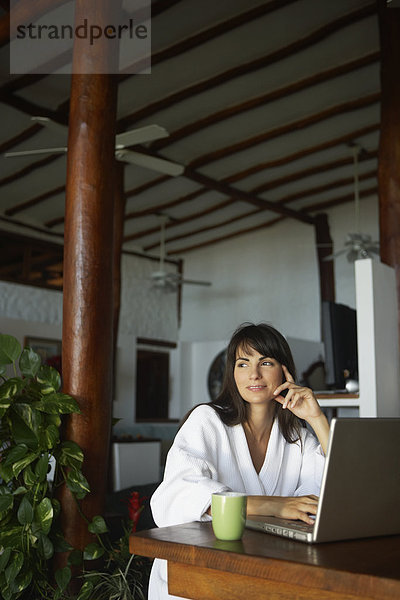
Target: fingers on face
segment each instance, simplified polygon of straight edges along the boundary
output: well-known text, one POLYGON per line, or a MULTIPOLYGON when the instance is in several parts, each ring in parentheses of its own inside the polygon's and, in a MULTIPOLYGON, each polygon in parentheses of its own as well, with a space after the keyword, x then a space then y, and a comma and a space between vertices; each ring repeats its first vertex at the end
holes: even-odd
POLYGON ((293 377, 287 368, 286 365, 282 364, 282 369, 285 377, 288 382, 294 383, 294 381, 293 377))

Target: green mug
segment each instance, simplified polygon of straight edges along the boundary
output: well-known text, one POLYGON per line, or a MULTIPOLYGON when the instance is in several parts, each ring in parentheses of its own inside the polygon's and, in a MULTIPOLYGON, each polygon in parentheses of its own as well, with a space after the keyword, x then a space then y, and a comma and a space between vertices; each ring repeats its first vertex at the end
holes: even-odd
POLYGON ((245 526, 246 518, 247 497, 245 493, 231 492, 221 492, 212 494, 211 506, 212 524, 214 533, 217 539, 222 540, 240 540, 243 534, 245 526))

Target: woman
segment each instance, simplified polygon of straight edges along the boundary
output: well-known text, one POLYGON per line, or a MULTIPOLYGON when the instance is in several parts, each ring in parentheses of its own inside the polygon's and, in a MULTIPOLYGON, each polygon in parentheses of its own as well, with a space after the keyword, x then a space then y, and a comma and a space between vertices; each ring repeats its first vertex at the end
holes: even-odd
MULTIPOLYGON (((329 425, 312 391, 295 383, 295 367, 290 349, 284 337, 274 328, 266 324, 244 324, 237 329, 228 345, 225 375, 221 393, 214 402, 197 406, 189 414, 178 432, 167 458, 164 479, 150 500, 154 519, 158 527, 193 521, 211 521, 211 494, 225 489, 248 494, 247 514, 271 515, 313 523, 312 516, 316 511, 329 432, 329 425), (306 421, 313 429, 318 439, 302 426, 301 420, 306 421)), ((155 560, 150 581, 149 599, 168 598, 165 561, 155 560)))

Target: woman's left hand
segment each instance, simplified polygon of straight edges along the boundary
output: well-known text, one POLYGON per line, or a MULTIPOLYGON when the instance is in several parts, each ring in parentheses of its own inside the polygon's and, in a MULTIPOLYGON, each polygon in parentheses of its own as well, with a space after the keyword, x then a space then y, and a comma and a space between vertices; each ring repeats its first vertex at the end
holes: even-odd
POLYGON ((295 383, 293 378, 286 366, 282 364, 283 373, 286 378, 286 382, 277 387, 274 392, 275 400, 282 404, 283 409, 288 409, 292 412, 299 418, 307 421, 319 417, 322 413, 321 409, 313 392, 310 388, 300 386, 295 383), (284 390, 288 390, 286 396, 282 396, 281 394, 284 390))

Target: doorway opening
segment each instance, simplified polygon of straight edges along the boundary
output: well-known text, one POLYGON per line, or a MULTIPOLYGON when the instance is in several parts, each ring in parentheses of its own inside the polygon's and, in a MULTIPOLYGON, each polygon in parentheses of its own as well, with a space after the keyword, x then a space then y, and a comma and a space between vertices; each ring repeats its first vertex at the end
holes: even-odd
POLYGON ((137 350, 136 397, 136 422, 168 420, 169 388, 169 353, 149 350, 137 350))

